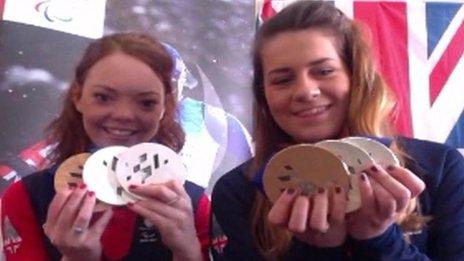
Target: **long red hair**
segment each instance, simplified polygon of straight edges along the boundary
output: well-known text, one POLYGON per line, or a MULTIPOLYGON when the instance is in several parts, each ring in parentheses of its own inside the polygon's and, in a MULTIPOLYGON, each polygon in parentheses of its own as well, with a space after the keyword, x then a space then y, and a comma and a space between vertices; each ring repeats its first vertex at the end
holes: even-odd
POLYGON ((162 81, 165 93, 165 112, 161 120, 159 129, 153 140, 170 147, 177 152, 182 148, 185 141, 185 135, 180 125, 177 120, 176 100, 171 81, 171 75, 173 68, 173 60, 163 45, 155 39, 147 35, 139 33, 118 33, 101 38, 93 42, 87 47, 81 60, 75 70, 74 78, 65 96, 62 110, 58 117, 51 122, 46 131, 48 143, 56 145, 55 146, 48 158, 53 163, 59 163, 71 156, 78 153, 84 152, 92 143, 84 129, 82 115, 76 109, 73 102, 73 98, 82 93, 82 87, 85 81, 89 71, 96 63, 107 56, 117 52, 121 52, 135 58, 149 66, 157 75, 162 81))

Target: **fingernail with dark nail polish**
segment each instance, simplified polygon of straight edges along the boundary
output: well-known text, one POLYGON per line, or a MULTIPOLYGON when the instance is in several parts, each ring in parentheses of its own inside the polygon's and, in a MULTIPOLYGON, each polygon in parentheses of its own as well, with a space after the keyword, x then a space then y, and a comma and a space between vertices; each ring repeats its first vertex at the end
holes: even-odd
POLYGON ((89 197, 92 197, 96 194, 92 191, 88 191, 88 193, 87 193, 89 197))
POLYGON ((301 196, 309 196, 311 192, 309 189, 303 189, 300 193, 301 196))
POLYGON ((130 186, 129 184, 129 189, 136 189, 137 187, 137 185, 135 185, 131 184, 130 186))
POLYGON ((361 180, 361 181, 366 182, 367 181, 367 177, 365 173, 361 173, 361 178, 360 176, 361 180))
POLYGON ((378 172, 378 168, 376 166, 372 166, 371 169, 373 172, 378 172))
POLYGON ((293 188, 288 188, 287 190, 287 194, 292 195, 295 191, 295 189, 293 188))
POLYGON ((342 188, 340 186, 336 186, 335 188, 335 192, 338 194, 340 194, 342 192, 342 188))
POLYGON ((388 171, 393 171, 395 168, 395 166, 391 165, 390 164, 387 168, 388 171))
POLYGON ((323 187, 319 187, 317 191, 318 191, 319 194, 323 194, 325 191, 325 190, 323 187))
POLYGON ((84 189, 88 186, 84 183, 81 183, 79 186, 80 189, 84 189))

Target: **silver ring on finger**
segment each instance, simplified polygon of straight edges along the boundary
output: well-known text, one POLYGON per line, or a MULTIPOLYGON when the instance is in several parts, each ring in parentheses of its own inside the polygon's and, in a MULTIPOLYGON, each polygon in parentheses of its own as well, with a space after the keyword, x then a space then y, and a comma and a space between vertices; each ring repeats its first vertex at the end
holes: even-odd
POLYGON ((76 235, 82 234, 84 232, 84 228, 76 226, 73 228, 73 233, 76 235))
POLYGON ((43 233, 48 236, 47 231, 47 224, 45 223, 43 224, 42 225, 43 233))

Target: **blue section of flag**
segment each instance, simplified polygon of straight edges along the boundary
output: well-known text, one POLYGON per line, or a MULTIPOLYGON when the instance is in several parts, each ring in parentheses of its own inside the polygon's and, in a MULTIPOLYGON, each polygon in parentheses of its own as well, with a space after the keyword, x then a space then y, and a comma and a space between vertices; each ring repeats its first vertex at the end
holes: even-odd
POLYGON ((426 15, 428 35, 428 54, 429 58, 435 48, 439 40, 440 39, 459 9, 463 5, 456 3, 426 3, 426 15))
POLYGON ((463 111, 460 116, 457 122, 450 133, 445 143, 453 147, 460 148, 464 148, 464 111, 463 111))

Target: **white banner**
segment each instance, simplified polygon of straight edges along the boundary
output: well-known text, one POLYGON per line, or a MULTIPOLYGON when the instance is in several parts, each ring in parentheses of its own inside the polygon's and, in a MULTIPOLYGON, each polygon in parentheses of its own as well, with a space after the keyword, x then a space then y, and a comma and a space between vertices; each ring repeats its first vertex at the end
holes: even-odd
POLYGON ((4 8, 3 19, 9 21, 28 24, 42 27, 90 38, 98 38, 103 35, 105 15, 105 10, 106 0, 6 0, 4 8))

